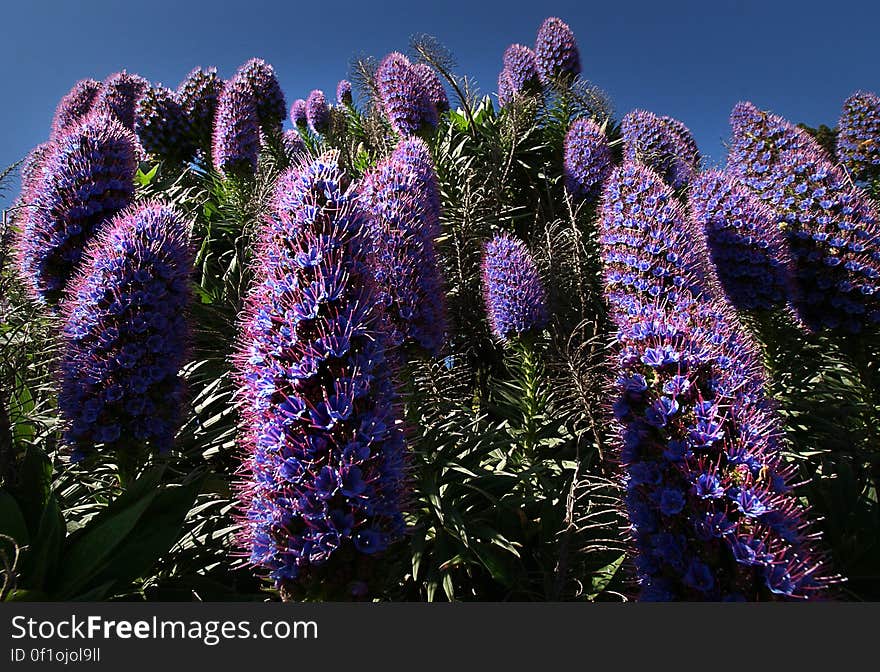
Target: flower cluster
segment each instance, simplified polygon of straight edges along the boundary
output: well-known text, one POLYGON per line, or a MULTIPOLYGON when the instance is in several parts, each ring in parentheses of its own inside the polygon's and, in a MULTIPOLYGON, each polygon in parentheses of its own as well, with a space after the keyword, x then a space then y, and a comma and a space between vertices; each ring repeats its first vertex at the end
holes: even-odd
POLYGON ((107 451, 129 454, 147 448, 163 453, 171 448, 180 421, 184 384, 179 372, 186 359, 189 334, 186 314, 190 300, 189 277, 193 268, 185 224, 171 207, 155 201, 131 207, 112 220, 90 243, 64 309, 64 353, 61 368, 60 412, 65 421, 65 441, 75 461, 84 458, 99 444, 107 451))
POLYGON ((137 139, 113 117, 92 112, 84 121, 53 140, 41 161, 41 170, 28 183, 28 198, 32 207, 27 208, 21 231, 16 242, 19 270, 39 300, 53 304, 58 301, 81 257, 84 246, 104 222, 129 204, 133 198, 138 146, 137 139))
POLYGON ((508 73, 514 94, 540 88, 540 81, 535 54, 533 50, 521 44, 512 44, 505 51, 503 57, 503 70, 508 73))
POLYGON ((484 300, 493 335, 503 342, 540 329, 547 323, 548 315, 545 290, 533 257, 522 241, 506 233, 495 235, 484 247, 482 263, 482 279, 484 300))
POLYGON ((255 58, 248 61, 239 68, 233 78, 242 80, 250 90, 256 106, 256 112, 260 127, 268 133, 274 134, 280 133, 287 111, 285 98, 272 66, 261 59, 255 58))
POLYGON ((621 123, 621 130, 624 142, 624 159, 632 163, 639 163, 650 168, 675 189, 686 187, 696 172, 698 158, 692 136, 680 122, 670 123, 669 118, 662 118, 644 110, 635 110, 625 115, 621 123))
POLYGON ((790 297, 790 264, 786 242, 777 224, 777 219, 771 211, 730 175, 719 171, 709 171, 694 179, 689 194, 689 202, 695 225, 704 232, 713 264, 725 293, 732 305, 741 310, 772 309, 786 304, 790 297))
POLYGON ((870 200, 849 182, 844 171, 830 162, 826 154, 806 132, 793 126, 780 117, 759 110, 749 103, 739 103, 731 115, 733 135, 728 162, 729 170, 745 185, 752 189, 780 220, 793 262, 796 291, 794 304, 802 321, 812 329, 828 328, 848 333, 857 333, 880 323, 880 217, 870 200))
POLYGON ((434 167, 428 147, 418 138, 403 139, 389 158, 379 163, 363 182, 362 195, 371 216, 370 223, 371 256, 378 293, 377 298, 385 307, 386 330, 392 345, 413 342, 432 355, 437 355, 442 347, 446 329, 445 291, 433 240, 439 233, 439 205, 434 167))
POLYGON ((102 83, 92 79, 85 79, 77 82, 67 94, 60 101, 55 111, 52 126, 52 137, 58 136, 78 122, 87 115, 92 108, 102 89, 102 83))
POLYGON ((344 572, 358 558, 365 560, 385 549, 405 531, 401 511, 405 488, 403 435, 381 332, 376 330, 382 311, 375 300, 364 237, 369 218, 332 152, 299 169, 292 169, 279 178, 272 211, 261 234, 256 283, 248 298, 236 368, 243 395, 243 437, 248 451, 239 492, 243 509, 241 541, 253 565, 262 568, 278 585, 309 581, 323 565, 344 572))
POLYGON ((860 91, 855 93, 846 100, 839 123, 839 131, 837 141, 837 157, 855 179, 867 179, 880 177, 880 97, 873 93, 860 91))
POLYGON ((260 128, 256 105, 251 88, 240 76, 234 76, 224 87, 218 102, 212 134, 212 158, 214 169, 225 175, 242 174, 255 174, 257 167, 260 145, 260 128))
POLYGON ((149 82, 141 76, 134 74, 130 74, 124 71, 115 73, 104 80, 100 93, 95 103, 95 109, 103 114, 112 113, 126 129, 133 130, 134 126, 137 102, 150 86, 149 82))
POLYGON ((176 92, 161 86, 152 86, 144 93, 138 102, 136 110, 135 131, 144 150, 148 153, 167 160, 184 163, 191 159, 195 150, 191 137, 189 119, 185 113, 176 92))
POLYGON ((438 111, 430 98, 423 79, 405 56, 397 52, 392 52, 383 59, 376 72, 376 84, 384 113, 394 130, 402 136, 416 135, 425 127, 436 127, 438 120, 438 111))
POLYGON ((560 19, 555 17, 549 17, 542 24, 538 32, 534 51, 538 73, 544 83, 572 78, 581 72, 580 57, 574 35, 569 26, 560 19))
POLYGON ((449 100, 444 86, 437 73, 430 65, 423 63, 413 64, 413 70, 420 79, 429 100, 439 114, 450 109, 449 100))
POLYGON ((294 126, 301 128, 305 128, 308 123, 306 112, 306 101, 303 99, 296 99, 291 106, 290 111, 290 119, 294 126))
POLYGON ((697 257, 689 236, 671 237, 687 224, 670 188, 649 169, 626 164, 612 173, 603 195, 601 249, 613 319, 617 327, 616 363, 617 373, 613 410, 619 432, 619 457, 625 472, 625 503, 632 530, 642 600, 760 600, 810 597, 823 589, 827 579, 803 510, 791 490, 792 471, 781 462, 776 421, 764 396, 764 381, 755 346, 747 339, 726 304, 716 301, 689 257, 697 257), (637 250, 646 252, 628 266, 631 278, 621 278, 621 260, 637 250), (627 235, 642 239, 632 246, 627 235))
POLYGON ((330 109, 325 97, 323 91, 315 89, 311 92, 306 101, 306 117, 308 126, 314 133, 319 134, 325 133, 329 129, 330 123, 330 109))
POLYGON ((198 148, 206 152, 210 146, 213 123, 220 95, 223 88, 223 81, 219 78, 216 68, 194 68, 180 84, 177 89, 177 96, 187 120, 191 142, 198 148))
POLYGON ((285 153, 290 161, 294 161, 307 152, 307 148, 302 137, 296 129, 288 129, 283 132, 282 138, 282 142, 285 153))
POLYGON ((563 174, 567 191, 577 200, 585 200, 594 198, 600 193, 602 184, 612 169, 612 155, 605 132, 592 119, 580 118, 573 122, 565 137, 563 157, 563 174))
POLYGON ((352 105, 353 99, 351 82, 345 79, 341 79, 338 83, 336 91, 336 97, 338 105, 352 105))

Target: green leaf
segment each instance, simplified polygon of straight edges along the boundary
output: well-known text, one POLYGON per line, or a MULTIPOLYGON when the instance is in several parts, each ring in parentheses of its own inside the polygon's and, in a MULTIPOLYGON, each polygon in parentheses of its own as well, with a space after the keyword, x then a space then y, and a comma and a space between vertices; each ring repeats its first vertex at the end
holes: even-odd
POLYGON ((593 573, 590 580, 591 584, 590 594, 594 596, 598 595, 607 589, 607 588, 619 570, 626 556, 622 554, 617 559, 593 573))
POLYGON ((33 544, 24 573, 25 580, 30 587, 42 589, 47 578, 53 576, 57 570, 61 552, 66 534, 65 520, 54 495, 49 496, 39 523, 38 532, 33 544))
POLYGON ((17 481, 11 489, 21 509, 29 530, 36 533, 46 503, 51 493, 52 465, 47 455, 37 446, 31 445, 26 448, 25 454, 18 468, 18 476, 17 481))
POLYGON ((20 547, 28 544, 30 539, 24 517, 16 500, 10 493, 4 491, 0 491, 0 534, 6 535, 13 538, 20 547))
POLYGON ((140 167, 138 170, 135 177, 136 182, 142 187, 148 186, 153 180, 157 173, 159 165, 157 163, 145 174, 140 167))

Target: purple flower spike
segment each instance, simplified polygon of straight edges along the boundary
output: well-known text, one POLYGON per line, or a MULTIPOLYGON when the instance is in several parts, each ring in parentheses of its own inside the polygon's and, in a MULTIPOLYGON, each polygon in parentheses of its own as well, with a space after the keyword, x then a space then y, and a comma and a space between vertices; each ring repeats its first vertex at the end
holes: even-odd
POLYGON ((308 124, 306 109, 306 101, 303 99, 298 99, 291 105, 290 112, 290 118, 292 123, 299 128, 306 128, 308 124))
POLYGON ((508 73, 513 93, 517 94, 531 90, 537 90, 540 86, 540 78, 538 72, 535 53, 529 48, 520 44, 512 44, 505 51, 503 57, 503 70, 508 73))
POLYGON ((76 83, 73 87, 60 101, 55 112, 52 124, 52 137, 57 137, 82 119, 90 112, 102 89, 102 83, 92 79, 85 79, 76 83))
POLYGON ((689 203, 696 226, 704 231, 713 263, 724 291, 733 306, 742 310, 770 309, 785 305, 790 295, 790 262, 786 242, 777 224, 777 216, 732 177, 720 171, 712 171, 696 177, 689 192, 689 203))
POLYGON ((535 54, 537 67, 541 79, 545 84, 559 79, 566 80, 578 75, 581 71, 580 57, 574 35, 569 26, 560 19, 555 17, 550 17, 543 22, 539 30, 534 50, 535 54))
POLYGON ((283 132, 283 144, 286 155, 290 161, 296 161, 307 153, 307 148, 303 139, 297 130, 293 129, 288 129, 283 132))
POLYGON ((870 179, 880 177, 880 97, 873 93, 860 91, 855 93, 846 100, 839 123, 839 132, 837 142, 837 158, 846 168, 855 180, 870 179))
POLYGON ((353 100, 351 83, 347 79, 343 79, 338 82, 336 93, 336 97, 338 105, 352 105, 353 100))
POLYGON ((503 108, 507 106, 513 101, 515 94, 513 82, 509 72, 503 69, 499 74, 497 87, 498 87, 497 94, 500 108, 503 108))
POLYGON ((286 102, 274 70, 271 65, 260 59, 255 58, 248 61, 239 68, 234 78, 239 79, 246 83, 252 93, 260 126, 267 132, 272 134, 279 133, 287 112, 286 102))
POLYGON ((156 157, 179 163, 186 163, 192 159, 195 149, 192 143, 189 122, 175 91, 160 86, 149 88, 139 100, 136 112, 135 131, 145 151, 156 157))
POLYGON ((675 189, 684 188, 695 175, 698 158, 694 153, 694 146, 689 146, 692 138, 686 128, 678 122, 671 126, 665 118, 661 118, 646 110, 634 110, 623 117, 621 128, 624 141, 624 156, 626 161, 645 165, 658 174, 675 189))
POLYGON ((436 71, 428 64, 421 63, 413 65, 413 70, 420 79, 429 100, 434 106, 438 114, 450 110, 449 100, 445 88, 436 71))
POLYGON ((545 291, 535 261, 523 242, 506 233, 499 233, 485 245, 482 263, 482 276, 484 300, 493 335, 503 342, 543 328, 548 320, 545 291))
POLYGON ((605 185, 600 218, 600 247, 611 314, 616 327, 615 356, 618 376, 612 404, 618 437, 619 459, 624 469, 625 505, 630 522, 642 600, 696 601, 804 599, 821 595, 830 580, 804 509, 791 489, 795 471, 781 459, 778 423, 765 396, 766 383, 756 346, 751 342, 727 304, 716 299, 698 265, 705 252, 694 248, 695 236, 689 234, 673 192, 656 174, 644 167, 627 164, 614 170, 605 185))
POLYGON ((225 85, 219 100, 212 134, 212 159, 215 170, 227 176, 235 174, 255 174, 257 167, 260 144, 259 118, 251 87, 237 75, 225 85))
POLYGON ((880 325, 880 217, 874 205, 862 191, 852 185, 844 171, 832 163, 812 137, 780 117, 759 110, 750 103, 739 103, 731 115, 733 135, 728 162, 730 171, 771 209, 781 223, 793 262, 796 291, 794 305, 802 321, 814 331, 825 328, 846 333, 857 333, 880 325))
POLYGON ((393 129, 402 136, 417 135, 425 126, 436 127, 438 122, 437 109, 429 98, 422 79, 417 73, 408 59, 398 52, 392 52, 385 57, 378 67, 376 75, 376 83, 384 112, 393 129))
POLYGON ((216 68, 207 69, 197 68, 193 69, 179 85, 177 91, 177 96, 187 120, 191 141, 199 148, 206 151, 210 148, 213 123, 218 103, 223 87, 223 81, 219 78, 216 68))
POLYGON ((309 128, 316 134, 322 134, 329 130, 330 124, 330 109, 325 97, 323 91, 315 89, 311 92, 306 101, 306 117, 309 128))
POLYGON ((612 169, 612 155, 605 132, 593 121, 584 117, 573 122, 565 137, 564 148, 563 171, 567 191, 577 200, 585 200, 594 198, 600 193, 602 184, 612 169))
POLYGON ((251 562, 281 587, 333 581, 348 583, 355 563, 367 562, 404 534, 401 511, 406 485, 403 431, 380 326, 382 306, 376 301, 365 237, 370 221, 333 152, 299 169, 293 168, 279 177, 272 209, 260 236, 256 281, 248 297, 236 364, 237 376, 243 395, 242 436, 247 452, 239 488, 242 529, 239 539, 251 562))
POLYGON ((694 172, 698 171, 700 162, 700 154, 698 146, 694 137, 689 128, 681 121, 672 117, 664 116, 660 118, 666 125, 672 134, 677 144, 676 154, 683 160, 684 170, 692 168, 694 172))
POLYGON ((160 453, 170 449, 180 424, 184 384, 179 372, 186 360, 189 337, 187 313, 190 302, 189 278, 193 262, 184 221, 170 206, 153 202, 131 207, 111 221, 88 246, 80 271, 64 305, 64 353, 62 362, 59 407, 65 426, 64 440, 74 460, 83 459, 99 445, 107 452, 130 453, 146 447, 160 453))
POLYGON ((136 106, 139 99, 147 90, 151 84, 147 80, 136 74, 128 74, 125 70, 110 76, 104 80, 101 92, 95 103, 95 109, 102 113, 112 113, 126 129, 134 130, 136 106))
POLYGON ((16 242, 16 252, 20 271, 37 298, 51 304, 57 303, 81 257, 83 248, 104 222, 128 205, 133 198, 138 146, 137 139, 112 116, 91 113, 82 123, 56 138, 51 144, 41 161, 41 170, 28 181, 28 199, 33 207, 27 208, 20 234, 16 242))
POLYGON ((365 177, 362 189, 363 198, 370 212, 371 253, 379 300, 385 307, 386 328, 393 346, 413 342, 433 356, 438 354, 442 346, 447 326, 444 284, 435 251, 434 239, 439 233, 439 202, 437 196, 437 180, 428 146, 418 138, 401 140, 391 157, 380 163, 365 177))

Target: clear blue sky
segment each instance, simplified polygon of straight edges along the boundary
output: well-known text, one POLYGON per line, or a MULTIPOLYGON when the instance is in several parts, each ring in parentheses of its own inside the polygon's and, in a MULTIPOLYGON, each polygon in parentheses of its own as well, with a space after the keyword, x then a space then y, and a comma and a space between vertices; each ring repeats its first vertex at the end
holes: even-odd
POLYGON ((195 65, 216 65, 226 78, 246 59, 258 55, 274 65, 289 102, 318 86, 332 96, 338 79, 346 75, 351 58, 361 53, 380 57, 392 49, 405 49, 412 33, 432 33, 453 51, 462 72, 475 77, 483 92, 494 93, 502 52, 511 41, 532 45, 538 26, 548 14, 561 17, 573 27, 580 49, 584 75, 609 93, 619 116, 637 106, 682 119, 693 131, 701 148, 714 163, 723 160, 729 110, 741 98, 800 122, 835 124, 843 99, 857 88, 880 91, 880 3, 875 0, 763 0, 630 0, 623 2, 579 0, 525 3, 520 0, 455 0, 378 2, 338 0, 143 0, 67 0, 4 3, 0 44, 0 79, 4 93, 0 107, 0 167, 10 164, 46 137, 56 102, 78 78, 102 78, 121 67, 173 87, 195 65))

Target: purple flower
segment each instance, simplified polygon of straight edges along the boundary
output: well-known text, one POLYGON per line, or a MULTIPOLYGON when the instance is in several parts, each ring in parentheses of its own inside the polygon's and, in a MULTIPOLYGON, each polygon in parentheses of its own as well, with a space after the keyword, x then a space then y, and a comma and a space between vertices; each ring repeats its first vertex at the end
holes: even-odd
POLYGON ((573 78, 581 72, 581 67, 579 53, 574 35, 569 26, 560 19, 555 17, 550 17, 543 22, 538 32, 534 51, 536 60, 537 69, 541 79, 545 84, 556 80, 573 78))
POLYGON ((624 157, 627 162, 644 164, 658 174, 675 189, 685 187, 696 173, 698 157, 694 151, 695 145, 691 145, 692 138, 680 122, 670 123, 667 118, 662 118, 644 110, 633 110, 622 119, 621 127, 624 143, 624 157))
POLYGON ((512 78, 507 70, 502 69, 502 70, 499 74, 497 87, 498 89, 497 94, 500 108, 506 107, 513 101, 515 94, 512 78))
POLYGON ((376 82, 382 107, 386 117, 394 130, 402 136, 416 135, 425 127, 436 127, 438 122, 437 109, 430 98, 422 77, 415 71, 413 66, 405 56, 397 52, 392 52, 383 59, 376 72, 376 82))
POLYGON ((712 260, 725 293, 732 304, 741 310, 770 309, 785 305, 790 295, 790 262, 786 243, 773 212, 741 186, 734 177, 720 171, 710 171, 695 178, 689 193, 689 201, 694 222, 705 234, 712 260))
POLYGON ((830 161, 825 152, 808 134, 780 117, 759 110, 750 103, 739 103, 731 115, 733 135, 728 162, 730 171, 740 183, 752 190, 773 212, 784 231, 793 262, 795 288, 794 305, 802 321, 813 330, 825 328, 847 333, 857 333, 880 324, 880 216, 875 206, 860 189, 851 185, 844 171, 830 161))
POLYGON ((235 371, 244 396, 242 438, 248 452, 238 490, 242 515, 240 542, 254 564, 278 584, 342 581, 353 578, 354 566, 378 555, 404 533, 401 511, 405 489, 405 457, 403 435, 382 332, 377 330, 382 315, 369 270, 365 237, 370 222, 356 192, 341 169, 333 152, 300 169, 290 169, 279 178, 271 212, 260 235, 256 281, 248 297, 235 371), (333 562, 322 577, 320 569, 333 562))
POLYGON ((290 110, 290 118, 295 127, 305 128, 308 123, 306 112, 306 101, 303 99, 297 99, 292 103, 290 110))
POLYGON ((298 131, 294 129, 288 129, 283 132, 282 140, 284 149, 287 156, 290 161, 295 161, 304 156, 308 151, 304 141, 298 131))
POLYGON ((700 155, 697 143, 688 127, 681 121, 669 116, 664 116, 659 119, 664 122, 676 141, 677 147, 677 154, 686 166, 691 166, 694 170, 698 169, 700 161, 700 155))
POLYGON ((306 116, 308 125, 314 133, 320 134, 325 132, 329 129, 330 123, 330 109, 325 97, 323 91, 315 89, 311 92, 306 101, 306 116))
POLYGON ((130 130, 134 129, 136 106, 138 101, 150 86, 149 82, 141 76, 134 74, 129 74, 124 70, 109 76, 104 80, 101 91, 93 107, 101 113, 112 113, 125 128, 130 130))
POLYGON ((600 193, 602 184, 612 169, 612 156, 605 133, 593 120, 581 118, 573 122, 565 137, 563 161, 563 173, 567 191, 577 200, 592 199, 600 193))
POLYGON ((439 353, 446 331, 446 309, 444 285, 434 247, 434 239, 439 233, 439 201, 437 197, 437 181, 429 148, 418 137, 401 140, 391 157, 378 164, 365 178, 362 188, 363 198, 370 213, 371 255, 378 292, 376 297, 385 307, 386 330, 393 345, 414 342, 433 356, 439 353))
POLYGON ((415 73, 420 79, 429 100, 433 105, 438 114, 447 111, 450 107, 448 97, 444 86, 435 70, 428 64, 420 63, 412 66, 415 73))
POLYGON ((483 296, 493 335, 504 342, 527 333, 544 327, 548 318, 545 291, 535 261, 523 242, 506 233, 499 233, 485 245, 482 263, 483 296))
POLYGON ((184 384, 179 372, 186 360, 189 331, 186 315, 190 301, 189 278, 193 264, 185 223, 173 208, 156 201, 134 206, 117 216, 89 243, 80 272, 72 284, 69 299, 63 304, 64 338, 59 407, 65 426, 64 441, 77 460, 93 452, 97 444, 103 444, 103 450, 137 456, 144 448, 164 453, 170 448, 180 423, 184 384))
POLYGON ((269 134, 279 134, 286 115, 287 109, 284 96, 272 66, 261 59, 255 58, 243 64, 233 77, 242 81, 250 88, 256 107, 256 111, 260 127, 269 134))
POLYGON ((839 121, 839 131, 837 139, 837 158, 855 179, 868 179, 880 177, 880 97, 871 92, 857 91, 845 101, 842 114, 839 121))
POLYGON ((102 83, 92 79, 85 79, 77 82, 72 88, 61 100, 56 108, 52 124, 52 137, 57 137, 85 117, 91 110, 102 89, 102 83))
POLYGON ((149 88, 139 100, 136 111, 135 131, 144 150, 156 157, 175 162, 185 163, 192 159, 195 149, 191 140, 190 125, 176 92, 164 87, 159 86, 149 88))
POLYGON ((336 97, 338 105, 352 105, 353 100, 352 93, 352 85, 348 80, 343 79, 338 82, 336 93, 336 97))
POLYGON ((616 327, 617 383, 611 406, 626 405, 626 413, 615 415, 626 488, 625 504, 630 520, 643 599, 696 600, 807 598, 821 593, 828 580, 804 511, 789 486, 795 473, 781 458, 778 423, 765 396, 766 385, 757 348, 741 328, 733 312, 708 289, 709 277, 701 268, 702 252, 670 187, 648 168, 627 164, 614 170, 605 185, 600 216, 600 250, 606 278, 606 295, 616 327))
POLYGON ((186 118, 191 141, 199 148, 206 153, 210 148, 213 124, 219 99, 223 88, 223 82, 219 77, 214 67, 206 69, 194 68, 180 84, 177 89, 177 96, 186 118))
POLYGON ((92 113, 82 123, 55 138, 42 159, 40 171, 26 182, 27 198, 32 206, 27 209, 16 245, 19 269, 31 289, 40 300, 53 304, 58 301, 80 259, 85 244, 105 222, 131 202, 134 191, 134 178, 137 168, 137 140, 133 134, 122 127, 114 117, 92 113))
POLYGON ((540 89, 540 78, 538 72, 535 53, 529 48, 520 44, 512 44, 505 51, 503 57, 503 69, 509 76, 513 94, 540 89))
POLYGON ((251 87, 240 76, 235 76, 225 86, 220 96, 215 117, 212 138, 212 160, 215 170, 227 176, 234 174, 252 174, 256 173, 260 144, 259 118, 251 87))

